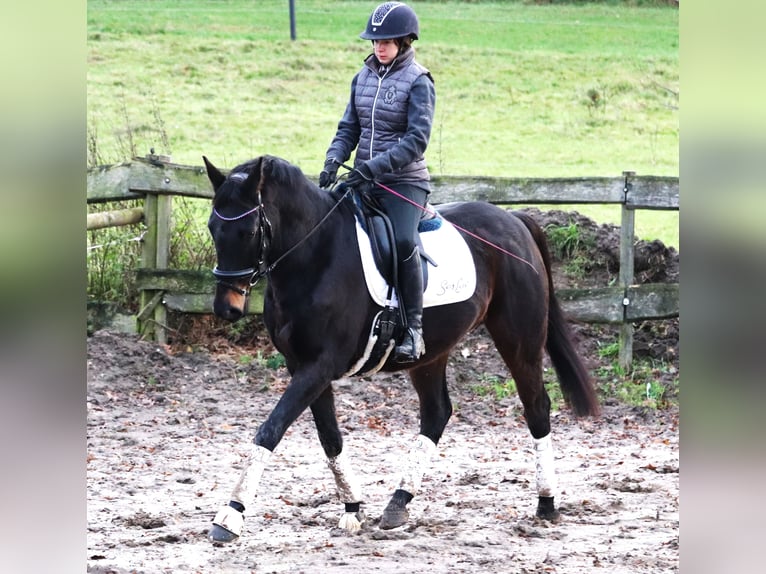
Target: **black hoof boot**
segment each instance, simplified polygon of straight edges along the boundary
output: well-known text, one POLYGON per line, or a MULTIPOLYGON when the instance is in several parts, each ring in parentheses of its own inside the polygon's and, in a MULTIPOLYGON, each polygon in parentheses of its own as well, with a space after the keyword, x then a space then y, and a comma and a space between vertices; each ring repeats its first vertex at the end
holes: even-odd
POLYGON ((215 543, 228 543, 235 540, 240 536, 218 525, 214 524, 211 528, 208 533, 208 541, 215 543))
POLYGON ((385 509, 379 523, 379 528, 383 530, 389 530, 406 524, 409 518, 409 514, 406 505, 412 500, 413 496, 404 490, 397 489, 385 509))
POLYGON ((554 501, 554 497, 546 497, 540 496, 538 499, 538 505, 536 515, 538 518, 554 522, 559 522, 561 517, 559 511, 555 508, 554 501))

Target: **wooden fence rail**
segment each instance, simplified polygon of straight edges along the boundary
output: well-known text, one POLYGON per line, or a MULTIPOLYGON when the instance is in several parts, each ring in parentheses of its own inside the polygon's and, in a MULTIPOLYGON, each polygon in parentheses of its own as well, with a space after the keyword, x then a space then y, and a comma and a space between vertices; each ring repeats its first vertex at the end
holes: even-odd
MULTIPOLYGON (((638 176, 632 172, 624 172, 621 177, 551 178, 432 177, 433 196, 441 202, 460 201, 485 201, 497 204, 621 204, 621 224, 619 285, 592 289, 559 289, 558 295, 567 314, 576 321, 620 324, 620 364, 629 369, 632 359, 633 321, 678 317, 679 307, 679 284, 634 284, 634 258, 635 210, 679 210, 679 182, 677 177, 638 176)), ((214 196, 204 167, 177 165, 156 156, 148 156, 131 162, 89 169, 87 180, 87 203, 97 203, 143 199, 143 207, 88 215, 88 229, 142 222, 147 226, 143 238, 141 266, 137 271, 136 281, 141 294, 138 318, 139 331, 162 342, 166 340, 166 314, 168 309, 188 313, 211 313, 214 284, 210 272, 167 269, 171 226, 172 195, 210 199, 214 196)), ((251 297, 249 310, 255 314, 263 310, 262 290, 256 289, 251 297)))

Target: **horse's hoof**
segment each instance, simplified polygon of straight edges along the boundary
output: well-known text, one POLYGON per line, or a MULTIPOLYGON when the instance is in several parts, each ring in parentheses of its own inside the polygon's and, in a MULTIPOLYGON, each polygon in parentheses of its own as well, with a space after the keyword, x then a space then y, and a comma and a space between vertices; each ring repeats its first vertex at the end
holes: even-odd
POLYGON ((238 538, 238 535, 216 524, 214 524, 211 528, 208 533, 208 538, 211 542, 216 543, 228 543, 233 541, 238 538))
POLYGON ((561 518, 559 511, 555 507, 553 497, 546 497, 540 496, 538 500, 538 505, 536 515, 538 518, 552 522, 559 522, 561 518))
POLYGON ((383 530, 389 530, 406 524, 409 518, 407 507, 398 505, 391 501, 385 509, 379 523, 379 528, 383 530))
POLYGON ((363 511, 360 510, 356 512, 345 512, 339 522, 338 527, 352 534, 360 531, 365 520, 365 516, 363 511))
POLYGON ((244 518, 243 513, 229 506, 225 506, 218 512, 213 520, 213 525, 209 531, 208 538, 211 542, 226 543, 230 542, 238 538, 242 531, 244 522, 244 518))

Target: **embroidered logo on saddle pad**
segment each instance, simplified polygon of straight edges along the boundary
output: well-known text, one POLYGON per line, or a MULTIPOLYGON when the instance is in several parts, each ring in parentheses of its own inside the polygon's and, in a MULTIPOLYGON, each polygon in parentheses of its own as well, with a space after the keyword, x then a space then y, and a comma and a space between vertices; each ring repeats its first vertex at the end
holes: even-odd
MULTIPOLYGON (((428 271, 428 284, 423 297, 423 308, 455 303, 467 300, 473 295, 476 285, 476 271, 471 253, 465 241, 455 227, 443 218, 438 229, 421 233, 421 239, 425 253, 435 261, 436 267, 429 264, 428 271)), ((381 306, 385 306, 389 286, 376 267, 369 238, 357 220, 356 225, 357 236, 365 278, 369 292, 374 302, 381 306)))

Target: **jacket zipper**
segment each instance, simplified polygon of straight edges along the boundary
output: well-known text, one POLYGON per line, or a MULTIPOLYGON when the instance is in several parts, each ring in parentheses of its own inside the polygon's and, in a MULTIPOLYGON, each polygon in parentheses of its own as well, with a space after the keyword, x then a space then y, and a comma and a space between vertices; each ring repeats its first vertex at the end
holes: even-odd
POLYGON ((378 97, 382 84, 383 79, 385 78, 395 62, 392 62, 392 65, 387 68, 382 77, 376 72, 378 79, 378 84, 376 92, 373 103, 371 114, 371 132, 369 153, 370 159, 373 159, 373 153, 375 134, 375 115, 378 97))

